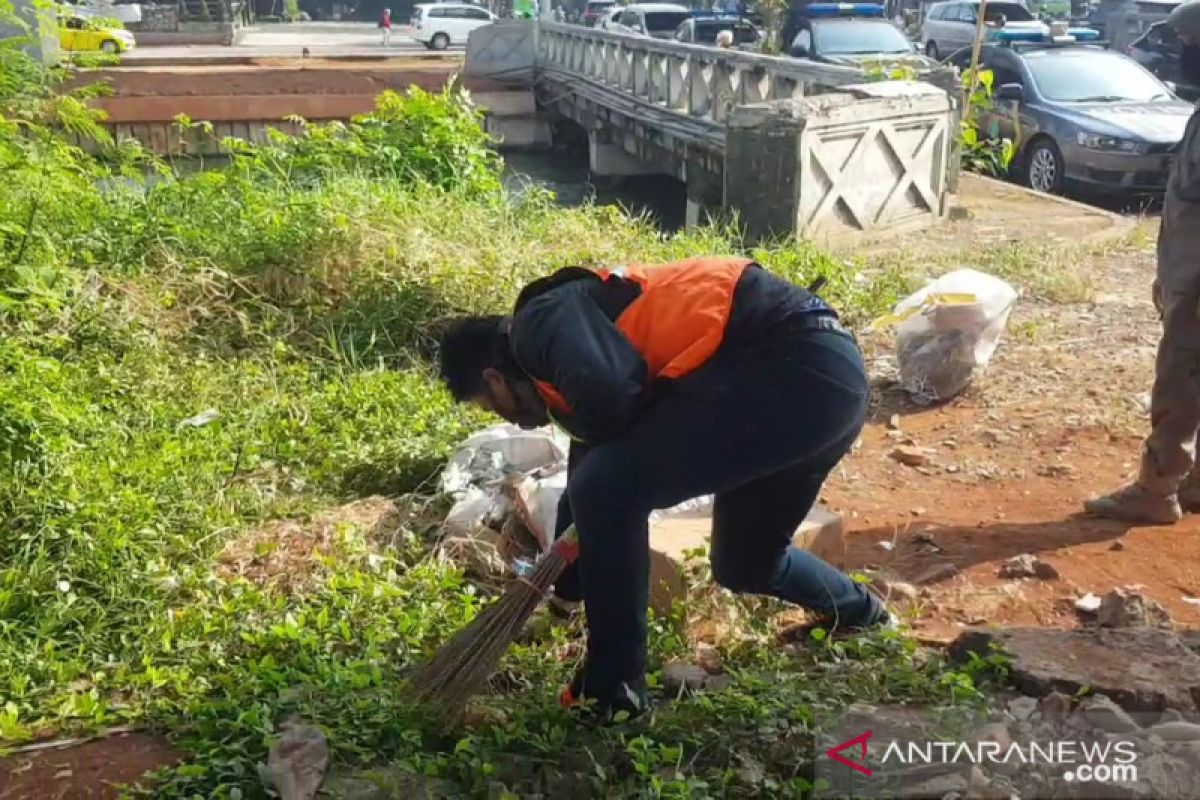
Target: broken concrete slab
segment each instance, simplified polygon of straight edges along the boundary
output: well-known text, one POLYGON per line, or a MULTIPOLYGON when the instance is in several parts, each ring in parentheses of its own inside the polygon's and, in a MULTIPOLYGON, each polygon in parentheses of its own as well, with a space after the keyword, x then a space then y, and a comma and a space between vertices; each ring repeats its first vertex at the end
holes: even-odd
MULTIPOLYGON (((676 599, 682 598, 685 588, 683 569, 687 552, 708 547, 712 524, 711 515, 693 516, 667 516, 651 524, 650 535, 651 559, 651 608, 660 613, 668 613, 676 599)), ((844 525, 841 516, 816 505, 801 524, 793 538, 793 544, 839 567, 845 563, 844 525)))
POLYGON ((1041 696, 1057 690, 1073 696, 1085 688, 1094 693, 1106 695, 1128 712, 1159 712, 1172 708, 1191 713, 1200 709, 1200 656, 1187 648, 1174 633, 1157 628, 1142 627, 1112 630, 1103 628, 1070 630, 1027 628, 966 630, 950 647, 951 658, 964 661, 972 653, 988 656, 995 645, 1009 655, 1013 682, 1026 695, 1041 696))

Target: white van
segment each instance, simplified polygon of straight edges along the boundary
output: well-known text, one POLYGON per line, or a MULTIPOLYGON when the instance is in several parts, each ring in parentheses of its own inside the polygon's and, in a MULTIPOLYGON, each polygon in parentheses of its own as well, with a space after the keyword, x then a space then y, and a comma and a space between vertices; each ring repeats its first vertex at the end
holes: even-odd
POLYGON ((466 45, 470 31, 493 23, 497 17, 481 7, 464 3, 443 2, 439 3, 422 4, 415 6, 412 18, 412 29, 411 38, 434 50, 444 50, 451 45, 466 45))

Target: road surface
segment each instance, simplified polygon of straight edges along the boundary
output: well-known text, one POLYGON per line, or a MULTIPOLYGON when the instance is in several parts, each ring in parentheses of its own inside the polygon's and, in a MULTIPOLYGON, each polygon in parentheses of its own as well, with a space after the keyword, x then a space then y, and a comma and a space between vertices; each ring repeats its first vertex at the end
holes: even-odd
MULTIPOLYGON (((287 58, 300 57, 306 47, 311 58, 347 57, 364 58, 410 57, 432 52, 410 38, 408 26, 394 25, 390 45, 382 45, 380 32, 373 23, 327 22, 285 24, 266 24, 245 29, 238 43, 229 47, 218 45, 176 45, 139 47, 122 56, 122 63, 133 66, 148 60, 208 58, 217 59, 287 58)), ((450 50, 461 52, 461 47, 450 50)))

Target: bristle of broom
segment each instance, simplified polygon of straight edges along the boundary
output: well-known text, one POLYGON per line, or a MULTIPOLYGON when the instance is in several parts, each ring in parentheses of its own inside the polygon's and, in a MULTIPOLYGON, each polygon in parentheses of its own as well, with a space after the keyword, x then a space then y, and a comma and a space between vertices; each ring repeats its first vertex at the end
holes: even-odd
POLYGON ((569 562, 559 548, 553 548, 538 560, 533 571, 527 578, 514 581, 498 600, 478 614, 470 624, 457 633, 436 652, 433 657, 414 672, 409 682, 411 696, 445 726, 452 726, 460 720, 470 699, 481 690, 497 668, 501 659, 569 562))

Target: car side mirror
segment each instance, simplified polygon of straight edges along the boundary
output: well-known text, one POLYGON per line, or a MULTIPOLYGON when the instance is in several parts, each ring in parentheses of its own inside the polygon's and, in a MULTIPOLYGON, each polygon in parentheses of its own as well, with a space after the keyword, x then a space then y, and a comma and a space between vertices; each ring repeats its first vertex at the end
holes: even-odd
POLYGON ((1001 85, 997 91, 996 96, 998 100, 1021 102, 1024 98, 1023 88, 1021 84, 1012 83, 1001 85))
POLYGON ((1164 84, 1170 93, 1177 94, 1178 87, 1175 81, 1164 81, 1164 84))

